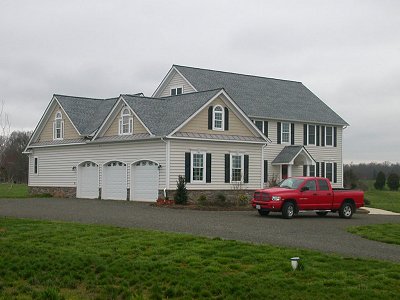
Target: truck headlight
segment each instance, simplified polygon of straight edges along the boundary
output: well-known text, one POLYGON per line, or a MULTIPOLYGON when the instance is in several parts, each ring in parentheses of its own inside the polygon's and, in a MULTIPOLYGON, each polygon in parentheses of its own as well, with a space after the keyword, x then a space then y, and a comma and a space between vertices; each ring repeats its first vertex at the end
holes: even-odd
POLYGON ((272 196, 272 201, 280 201, 281 199, 281 197, 279 196, 272 196))

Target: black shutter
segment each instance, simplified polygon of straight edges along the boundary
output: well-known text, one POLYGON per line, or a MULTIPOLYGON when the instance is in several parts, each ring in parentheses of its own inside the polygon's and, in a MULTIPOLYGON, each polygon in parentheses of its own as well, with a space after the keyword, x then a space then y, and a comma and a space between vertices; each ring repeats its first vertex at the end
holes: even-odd
POLYGON ((325 177, 325 163, 323 162, 321 162, 321 177, 325 177))
POLYGON ((303 165, 303 176, 307 176, 307 165, 303 165))
POLYGON ((319 146, 320 146, 320 126, 316 126, 316 145, 319 146))
POLYGON ((224 126, 224 130, 229 130, 229 111, 227 107, 225 107, 224 110, 225 114, 224 112, 225 123, 224 126))
POLYGON ((321 146, 325 146, 325 126, 321 126, 321 146))
POLYGON ((337 183, 337 163, 334 163, 333 178, 333 182, 336 183, 337 183))
POLYGON ((208 129, 211 130, 212 130, 213 126, 212 127, 213 113, 213 108, 211 105, 208 110, 208 129))
POLYGON ((206 183, 211 183, 211 153, 206 153, 206 183))
POLYGON ((191 154, 190 152, 186 152, 185 155, 185 180, 186 182, 190 182, 191 164, 191 154))
POLYGON ((291 145, 294 145, 295 143, 295 128, 294 123, 291 123, 291 145))
POLYGON ((244 183, 248 183, 249 181, 249 155, 244 155, 244 183))
POLYGON ((230 154, 225 154, 225 183, 230 183, 230 154))
POLYGON ((316 177, 320 177, 320 166, 319 162, 316 162, 316 177))
POLYGON ((264 160, 264 181, 262 182, 267 183, 268 181, 268 160, 264 160))
POLYGON ((277 144, 281 144, 281 122, 277 122, 277 144))
POLYGON ((337 147, 337 127, 334 127, 334 147, 337 147))
POLYGON ((307 137, 308 139, 308 125, 306 124, 304 124, 303 129, 303 144, 306 145, 308 144, 307 137))
POLYGON ((263 132, 266 137, 268 137, 268 121, 264 121, 264 132, 263 132))

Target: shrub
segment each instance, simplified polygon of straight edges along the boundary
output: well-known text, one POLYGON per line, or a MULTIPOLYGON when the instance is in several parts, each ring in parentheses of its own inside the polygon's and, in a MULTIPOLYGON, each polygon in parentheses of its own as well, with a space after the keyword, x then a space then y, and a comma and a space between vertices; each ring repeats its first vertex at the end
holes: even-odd
POLYGON ((203 194, 201 194, 198 199, 198 201, 197 199, 199 205, 205 205, 207 202, 207 197, 203 194))
POLYGON ((358 179, 356 175, 353 171, 354 170, 350 169, 344 172, 344 184, 345 188, 352 188, 352 189, 356 188, 358 183, 358 179))
POLYGON ((399 179, 399 175, 395 173, 391 173, 388 177, 387 180, 387 184, 390 190, 395 191, 397 191, 399 188, 400 184, 399 179))
POLYGON ((364 204, 366 205, 370 205, 371 203, 371 201, 369 199, 365 198, 364 199, 364 204))
POLYGON ((185 179, 182 175, 178 177, 176 193, 175 198, 175 202, 178 204, 186 204, 188 199, 188 194, 187 192, 185 179))
POLYGON ((222 193, 218 193, 216 196, 216 204, 221 205, 221 206, 225 205, 226 201, 226 196, 222 193))
POLYGON ((249 202, 249 197, 245 194, 240 194, 238 197, 238 205, 240 206, 244 206, 248 204, 249 202))
POLYGON ((383 190, 383 189, 385 185, 386 179, 385 175, 381 170, 377 175, 376 180, 374 184, 375 189, 379 190, 383 190))
POLYGON ((273 187, 278 186, 278 176, 274 175, 268 180, 268 187, 273 187))

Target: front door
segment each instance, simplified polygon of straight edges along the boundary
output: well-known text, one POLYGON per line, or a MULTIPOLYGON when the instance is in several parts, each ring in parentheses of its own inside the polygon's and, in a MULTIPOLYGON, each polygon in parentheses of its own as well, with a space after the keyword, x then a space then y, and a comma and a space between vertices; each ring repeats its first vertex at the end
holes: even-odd
POLYGON ((288 177, 288 165, 282 165, 281 168, 282 168, 281 173, 282 171, 282 180, 287 179, 288 177))

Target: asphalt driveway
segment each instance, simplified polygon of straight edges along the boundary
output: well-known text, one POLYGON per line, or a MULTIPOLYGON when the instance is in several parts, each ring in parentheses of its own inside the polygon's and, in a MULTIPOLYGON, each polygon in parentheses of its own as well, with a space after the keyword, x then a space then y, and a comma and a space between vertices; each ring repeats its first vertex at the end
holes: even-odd
POLYGON ((336 253, 347 256, 381 259, 400 262, 400 246, 371 241, 346 232, 346 227, 351 226, 384 223, 400 223, 400 216, 394 216, 355 214, 351 220, 340 219, 336 214, 321 218, 310 212, 290 220, 281 219, 280 214, 272 214, 267 217, 260 217, 256 211, 199 211, 179 209, 161 208, 151 206, 147 203, 138 203, 122 201, 88 200, 76 199, 0 199, 0 216, 52 220, 68 221, 91 224, 105 224, 128 227, 187 233, 204 236, 238 240, 251 242, 310 249, 331 253, 336 253))

